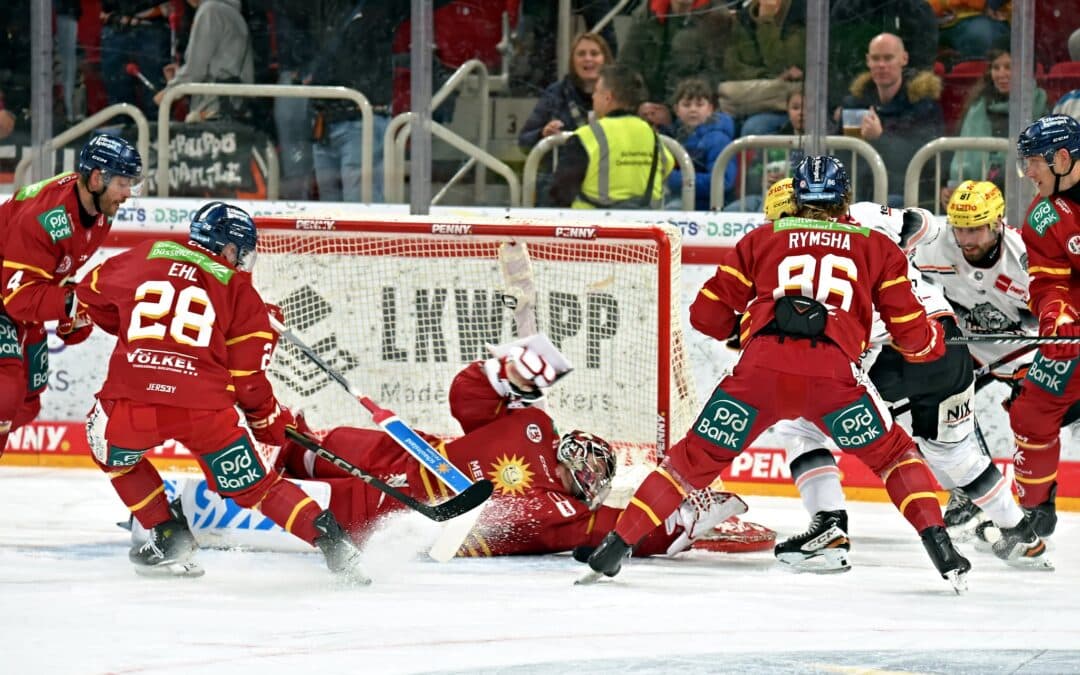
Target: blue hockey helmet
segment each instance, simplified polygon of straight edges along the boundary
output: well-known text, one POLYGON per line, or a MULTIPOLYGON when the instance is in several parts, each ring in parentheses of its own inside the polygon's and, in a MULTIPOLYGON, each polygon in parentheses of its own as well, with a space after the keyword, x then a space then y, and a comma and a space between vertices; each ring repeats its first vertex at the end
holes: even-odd
POLYGON ((1021 158, 1040 156, 1044 158, 1048 164, 1052 164, 1054 153, 1060 149, 1066 149, 1073 158, 1080 159, 1080 122, 1068 115, 1060 114, 1048 114, 1031 123, 1019 136, 1017 143, 1017 156, 1021 158))
POLYGON ((829 207, 843 205, 850 198, 850 181, 846 170, 841 162, 833 156, 805 156, 793 171, 793 179, 795 203, 800 208, 805 205, 829 207))
POLYGON ((237 247, 237 259, 236 266, 243 271, 251 271, 255 261, 257 238, 256 226, 251 216, 245 211, 237 207, 218 201, 213 201, 200 208, 193 217, 190 227, 190 238, 196 244, 216 254, 220 254, 227 244, 232 243, 237 247))
POLYGON ((106 184, 112 176, 122 176, 131 179, 134 184, 142 180, 143 162, 138 150, 128 141, 115 135, 102 133, 94 136, 83 147, 79 156, 77 169, 81 175, 88 176, 95 169, 102 170, 106 184))

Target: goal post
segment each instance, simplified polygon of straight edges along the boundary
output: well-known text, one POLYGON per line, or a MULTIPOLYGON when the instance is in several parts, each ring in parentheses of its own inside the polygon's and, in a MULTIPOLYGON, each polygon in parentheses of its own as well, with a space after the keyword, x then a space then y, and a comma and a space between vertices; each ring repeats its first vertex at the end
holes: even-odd
MULTIPOLYGON (((598 434, 619 448, 628 464, 656 458, 684 434, 698 410, 681 329, 680 240, 678 227, 663 225, 592 225, 435 218, 405 218, 393 221, 296 218, 257 218, 259 236, 254 282, 266 301, 282 306, 289 327, 359 389, 415 427, 451 439, 462 432, 449 413, 448 390, 453 376, 468 362, 489 356, 486 347, 544 331, 573 364, 575 371, 550 389, 544 403, 561 431, 577 428, 598 434)), ((348 395, 288 344, 280 344, 268 370, 280 400, 303 411, 316 429, 339 425, 370 426, 370 422, 348 395)))

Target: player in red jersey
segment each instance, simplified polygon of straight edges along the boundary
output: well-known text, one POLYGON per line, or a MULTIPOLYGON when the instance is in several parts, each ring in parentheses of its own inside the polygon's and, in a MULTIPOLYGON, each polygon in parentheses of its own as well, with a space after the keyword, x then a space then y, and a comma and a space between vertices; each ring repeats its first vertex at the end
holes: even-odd
MULTIPOLYGON (((1080 212, 1080 123, 1068 115, 1047 115, 1032 123, 1019 136, 1017 146, 1020 169, 1033 183, 1038 193, 1029 208, 1021 234, 1026 248, 1031 312, 1039 318, 1039 335, 1049 336, 1080 337, 1080 212)), ((1056 480, 1061 448, 1059 434, 1063 417, 1071 405, 1080 399, 1080 379, 1074 372, 1080 360, 1080 344, 1043 344, 1028 370, 1019 395, 1009 408, 1010 424, 1015 437, 1014 473, 1021 506, 1028 510, 1036 533, 1045 538, 1052 534, 1056 524, 1056 480)))
MULTIPOLYGON (((426 437, 438 451, 474 480, 490 479, 496 488, 478 523, 458 553, 463 556, 487 556, 562 552, 581 547, 594 548, 623 511, 603 505, 616 470, 616 456, 606 440, 577 429, 560 435, 548 414, 535 403, 543 398, 543 390, 567 371, 568 363, 546 337, 537 335, 515 342, 500 356, 468 364, 452 381, 449 396, 451 411, 461 425, 465 435, 448 443, 430 436, 426 437)), ((382 431, 341 427, 331 430, 320 444, 367 472, 388 481, 415 498, 429 503, 450 497, 444 486, 382 431)), ((382 515, 406 507, 291 441, 283 446, 277 462, 293 478, 326 480, 332 484, 330 507, 355 538, 362 541, 382 515)), ((666 528, 655 530, 635 551, 640 555, 680 552, 700 537, 720 537, 713 526, 746 511, 746 504, 733 494, 705 489, 692 494, 673 515, 666 528)))
POLYGON ((171 438, 191 449, 212 488, 244 507, 255 508, 289 532, 324 551, 329 568, 352 582, 368 583, 358 563, 358 553, 330 511, 323 511, 300 489, 265 464, 253 441, 279 446, 285 443, 285 428, 295 423, 289 410, 279 405, 264 372, 269 363, 274 337, 263 301, 251 282, 257 238, 255 224, 247 212, 217 201, 200 208, 191 223, 189 244, 149 240, 103 262, 82 280, 76 290, 79 305, 99 327, 118 337, 106 378, 88 418, 87 433, 95 461, 110 477, 115 490, 150 536, 143 545, 133 547, 128 556, 139 574, 150 575, 200 576, 203 570, 191 560, 195 543, 186 522, 170 509, 159 473, 143 454, 171 438), (243 411, 251 431, 241 426, 236 407, 243 411))
POLYGON ((917 531, 938 572, 960 591, 971 564, 956 551, 944 527, 931 475, 909 435, 893 421, 886 405, 857 364, 869 344, 872 313, 876 307, 904 359, 916 363, 938 359, 945 351, 942 326, 929 318, 911 290, 906 257, 887 236, 855 223, 836 222, 849 208, 850 186, 845 168, 833 157, 806 157, 794 171, 796 203, 803 217, 782 219, 744 236, 699 293, 690 309, 690 322, 698 331, 725 341, 736 327, 736 315, 743 313, 738 329, 744 352, 730 375, 723 377, 686 437, 673 447, 659 467, 639 486, 630 505, 588 561, 595 575, 615 576, 632 546, 667 517, 688 492, 709 484, 756 437, 779 420, 803 417, 833 438, 838 447, 857 456, 882 478, 891 500, 917 531))
POLYGON ((57 333, 68 346, 83 342, 93 327, 76 313, 73 288, 68 284, 79 268, 98 250, 110 230, 111 220, 142 178, 142 161, 134 146, 119 137, 102 134, 91 139, 81 150, 77 169, 25 187, 0 206, 0 246, 2 303, 0 307, 0 456, 4 451, 9 432, 35 419, 40 409, 40 396, 48 383, 48 352, 44 321, 59 321, 57 333))

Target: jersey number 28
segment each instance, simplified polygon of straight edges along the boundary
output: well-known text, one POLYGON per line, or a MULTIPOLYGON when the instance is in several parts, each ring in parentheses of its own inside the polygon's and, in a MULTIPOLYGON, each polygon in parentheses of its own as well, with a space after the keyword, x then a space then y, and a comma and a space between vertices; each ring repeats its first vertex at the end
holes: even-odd
POLYGON ((127 333, 128 342, 140 339, 163 339, 166 332, 178 343, 198 347, 207 347, 210 343, 216 313, 205 290, 197 286, 187 286, 178 293, 170 281, 153 280, 144 282, 136 289, 135 300, 139 301, 133 308, 127 333), (167 326, 158 320, 172 313, 172 317, 167 326), (145 299, 149 296, 157 296, 150 299, 145 299))

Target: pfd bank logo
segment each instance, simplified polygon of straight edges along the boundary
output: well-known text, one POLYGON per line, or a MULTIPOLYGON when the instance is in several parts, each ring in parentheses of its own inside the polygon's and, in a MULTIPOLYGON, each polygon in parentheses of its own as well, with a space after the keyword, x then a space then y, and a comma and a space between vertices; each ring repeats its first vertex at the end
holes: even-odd
POLYGON ((1025 378, 1040 388, 1055 396, 1062 396, 1069 381, 1078 363, 1077 359, 1069 360, 1055 360, 1044 357, 1041 352, 1036 355, 1025 378))
POLYGON ((713 444, 738 453, 744 446, 751 427, 758 413, 757 409, 730 396, 717 387, 694 424, 692 429, 695 434, 713 444))
POLYGON ((864 447, 883 437, 885 433, 885 426, 869 396, 864 394, 861 398, 852 404, 838 411, 824 416, 824 420, 827 425, 834 440, 841 449, 856 448, 864 447))

